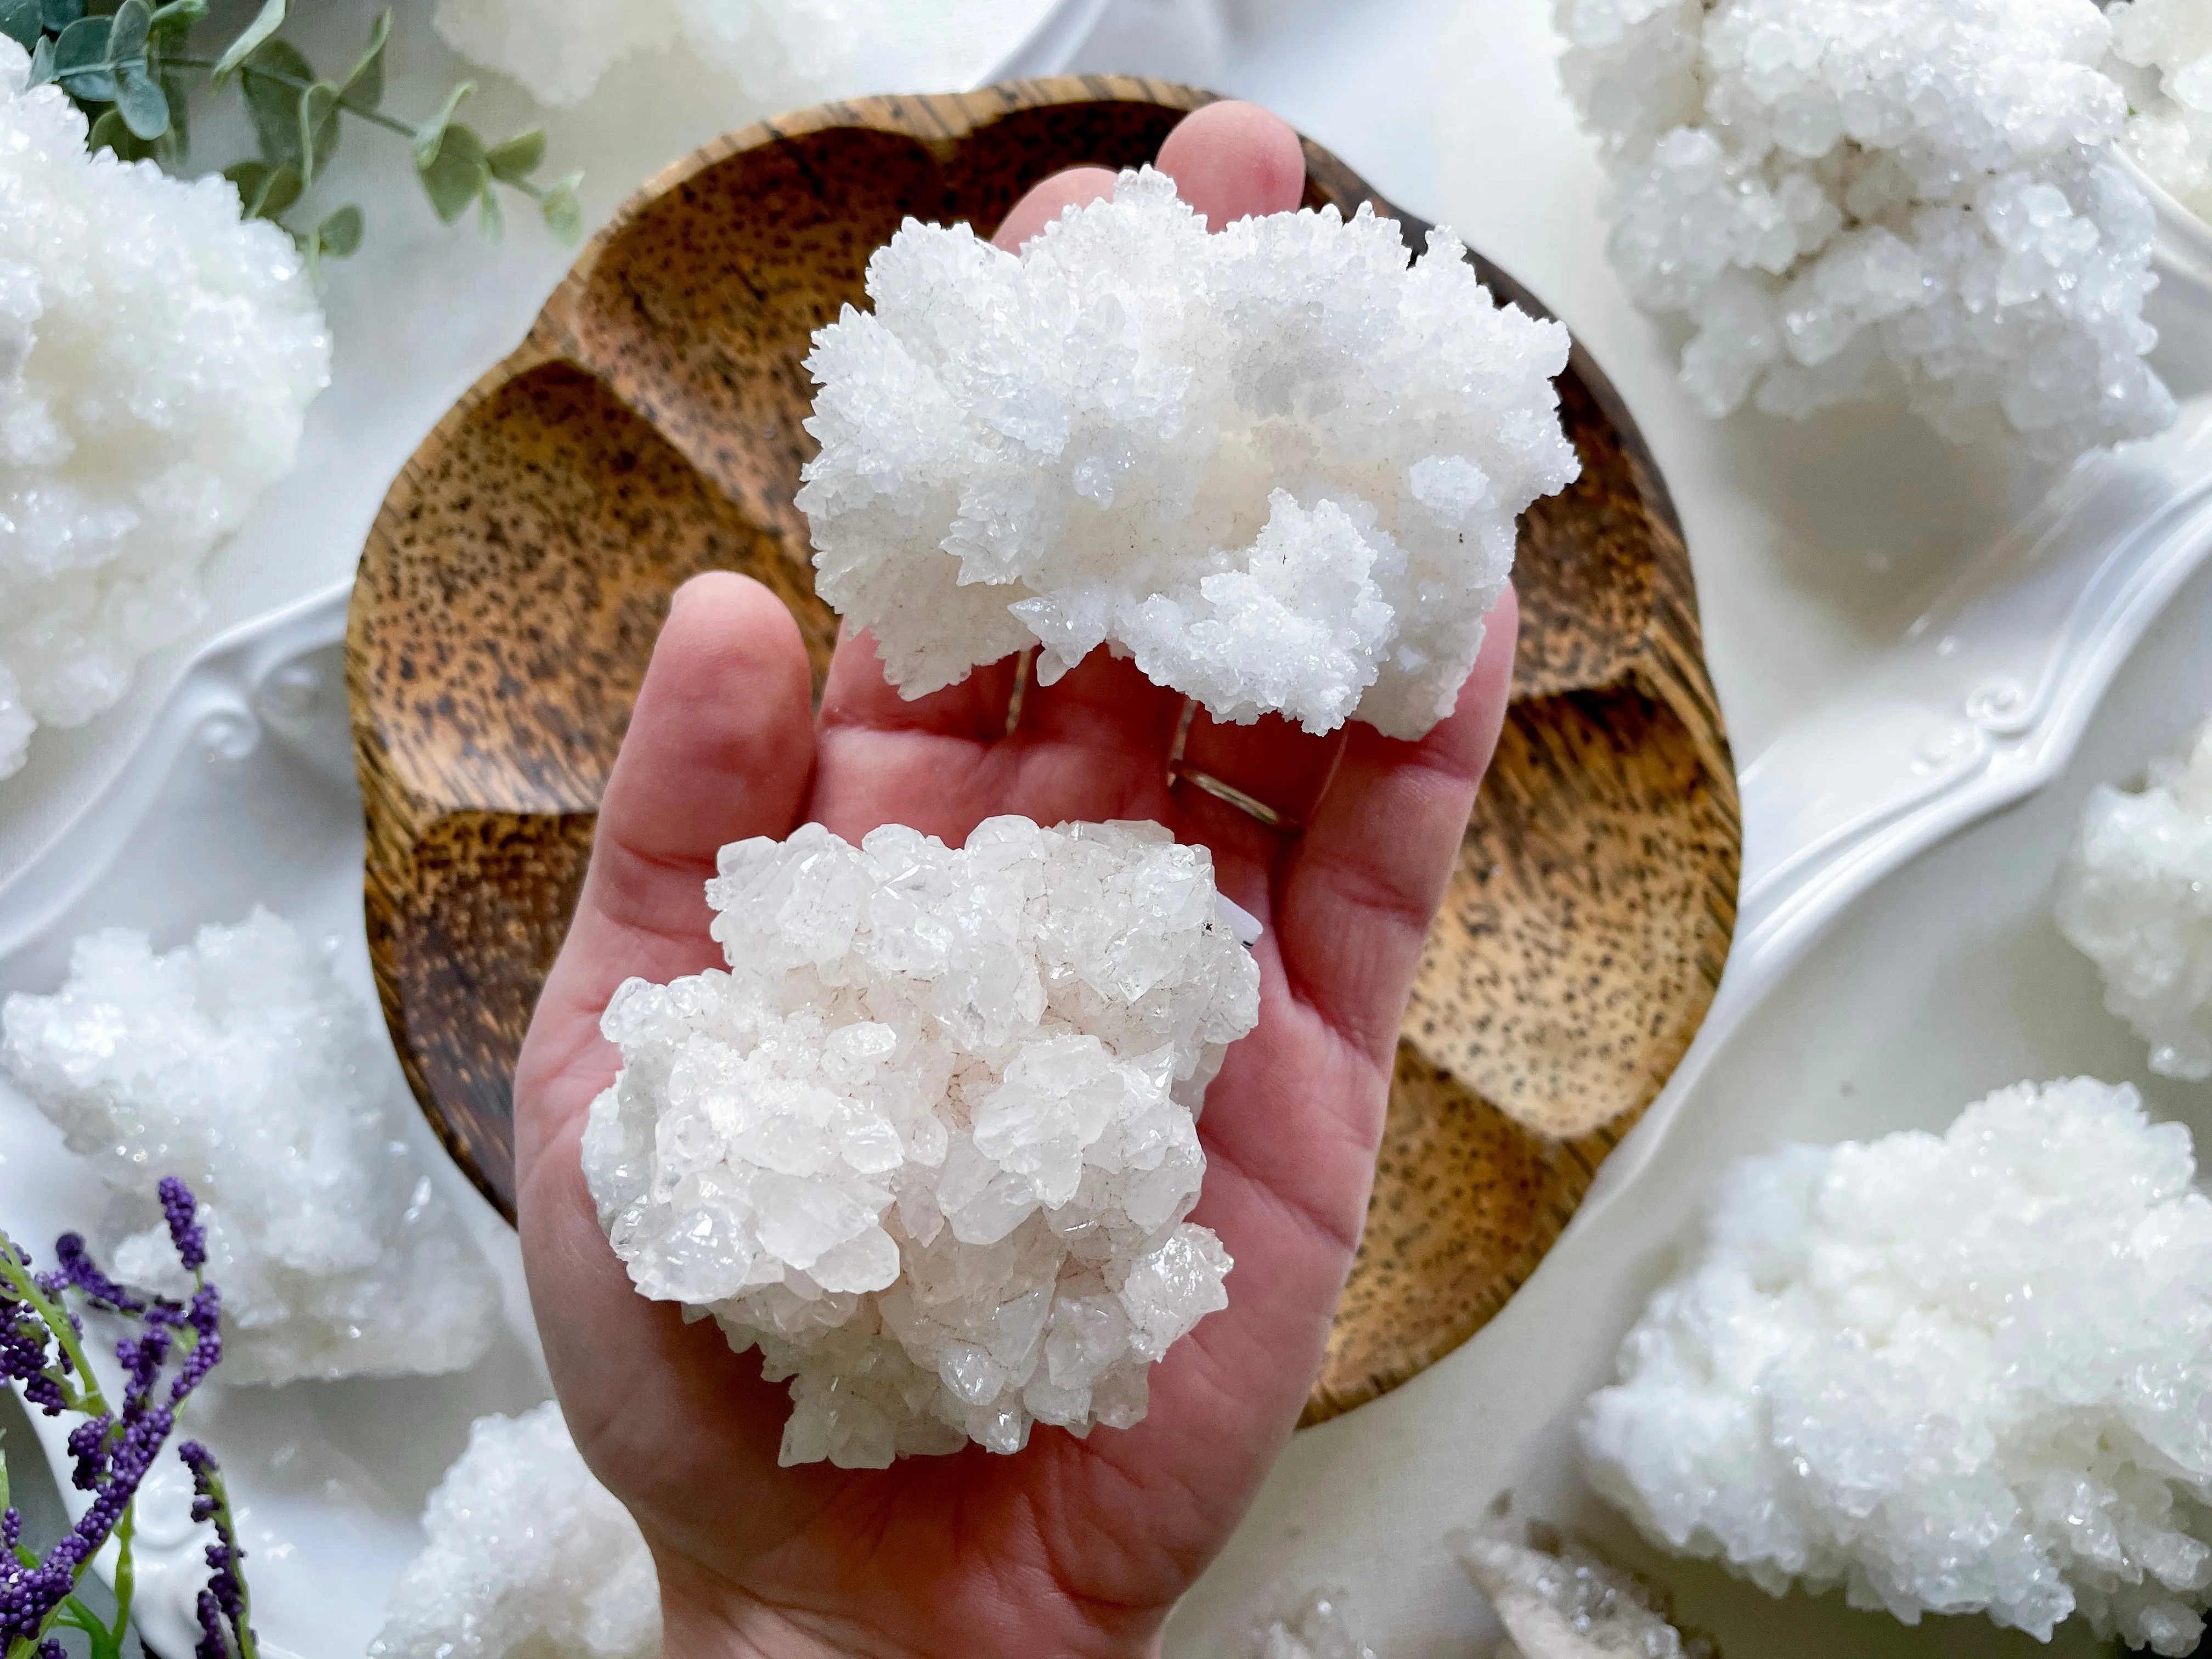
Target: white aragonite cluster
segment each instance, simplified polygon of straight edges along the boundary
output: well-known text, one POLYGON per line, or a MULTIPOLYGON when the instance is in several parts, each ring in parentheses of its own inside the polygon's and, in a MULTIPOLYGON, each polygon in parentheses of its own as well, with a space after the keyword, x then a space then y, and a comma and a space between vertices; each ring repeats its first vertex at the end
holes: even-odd
POLYGON ((2154 761, 2146 789, 2132 793, 2101 785, 2089 795, 2077 840, 2061 876, 2055 912, 2063 935, 2095 962, 2105 981, 2106 1006, 2151 1045, 2150 1065, 2159 1073, 2193 1080, 2212 1078, 2212 720, 2197 732, 2186 753, 2154 761))
POLYGON ((1163 173, 1123 173, 1113 199, 1066 212, 1018 254, 997 248, 967 228, 908 223, 869 263, 870 313, 849 308, 817 334, 807 365, 821 386, 807 428, 822 443, 798 498, 811 520, 819 592, 853 623, 873 629, 890 681, 911 698, 963 680, 973 668, 1037 643, 1037 678, 1048 685, 1101 644, 1231 722, 1274 712, 1320 732, 1356 716, 1392 738, 1418 738, 1451 710, 1510 571, 1519 512, 1577 477, 1579 461, 1560 430, 1555 386, 1570 345, 1562 326, 1496 307, 1447 231, 1412 265, 1396 225, 1364 208, 1348 222, 1330 209, 1245 219, 1211 236, 1163 173))
POLYGON ((2202 217, 2212 218, 2212 9, 2201 0, 2120 0, 2106 9, 2112 27, 2113 60, 2108 67, 2128 91, 2130 111, 2126 140, 2130 151, 2150 175, 2185 205, 2202 217))
POLYGON ((433 25, 449 46, 474 63, 511 76, 543 103, 571 106, 586 98, 616 63, 635 53, 677 47, 719 73, 733 77, 753 100, 803 99, 824 90, 868 35, 891 25, 891 0, 631 0, 614 8, 574 0, 438 0, 433 25))
POLYGON ((67 981, 52 995, 12 994, 0 1011, 0 1066, 110 1185, 118 1278, 173 1294, 187 1290, 154 1195, 159 1176, 177 1175, 198 1194, 208 1239, 207 1276, 222 1290, 226 1375, 238 1382, 451 1371, 470 1365, 489 1348, 498 1297, 491 1270, 398 1131, 398 1073, 368 1010, 336 979, 331 947, 304 939, 289 923, 259 908, 240 926, 202 927, 193 943, 157 957, 143 933, 112 928, 76 940, 67 981))
POLYGON ((1639 305, 1689 325, 1680 373, 1692 398, 1717 417, 1751 400, 1767 412, 1799 416, 1901 386, 1911 405, 1946 436, 1962 441, 2013 432, 2033 453, 2054 460, 2170 426, 2176 404, 2144 357, 2157 337, 2142 318, 2155 222, 2148 198, 2115 158, 2127 105, 2120 88, 2101 72, 2112 31, 2091 0, 1555 0, 1566 82, 1615 177, 1609 256, 1639 305))
POLYGON ((1254 1632, 1249 1649, 1249 1659, 1377 1659, 1376 1651, 1359 1638, 1339 1595, 1332 1592, 1316 1591, 1292 1613, 1270 1621, 1254 1632))
POLYGON ((517 1417, 488 1416, 472 1424, 466 1448, 429 1497, 422 1519, 427 1545, 405 1569, 388 1598, 386 1623, 368 1649, 369 1659, 653 1659, 661 1652, 662 1626, 656 1573, 647 1547, 627 1510, 593 1478, 571 1439, 557 1403, 550 1401, 517 1417))
POLYGON ((1657 1292, 1620 1351, 1619 1381, 1587 1402, 1580 1432, 1593 1484, 1665 1548, 1717 1560, 1778 1595, 1793 1579, 1915 1623, 1923 1613, 1979 1613, 2045 1639, 2069 1614, 2165 1656, 2193 1650, 2212 1592, 2212 1202, 2197 1191, 2188 1130, 2148 1121, 2135 1090, 2081 1079, 2003 1089, 1967 1109, 1942 1136, 1915 1132, 1833 1147, 1796 1146, 1739 1162, 1723 1177, 1678 1277, 1657 1292))
POLYGON ((198 568, 216 540, 238 526, 261 491, 293 465, 307 405, 328 379, 330 342, 297 250, 276 225, 241 222, 236 191, 217 176, 181 183, 152 166, 87 153, 87 123, 57 85, 27 88, 28 58, 15 42, 0 37, 0 777, 21 769, 34 727, 80 726, 120 699, 141 657, 185 632, 201 613, 198 568))
POLYGON ((1531 1528, 1525 1540, 1515 1528, 1496 1526, 1455 1534, 1445 1540, 1471 1582, 1489 1601, 1506 1632, 1506 1641, 1491 1659, 1718 1659, 1712 1644, 1701 1637, 1685 1638, 1670 1621, 1663 1600, 1631 1574, 1581 1545, 1531 1528))
POLYGON ((641 1292, 714 1316, 738 1352, 758 1346, 769 1379, 793 1381, 781 1461, 882 1468, 899 1455, 1022 1447, 1035 1419, 1072 1429, 1130 1425, 1146 1413, 1148 1366, 1224 1298, 1229 1259, 1211 1231, 1185 1223, 1205 1168, 1194 1121, 1226 1046, 1256 1023, 1259 970, 1217 900, 1209 854, 1146 823, 1047 828, 1012 817, 985 820, 957 852, 904 826, 884 826, 853 847, 819 826, 725 847, 708 894, 728 966, 662 986, 632 979, 611 1000, 602 1029, 623 1052, 623 1070, 591 1109, 582 1159, 604 1226, 641 1292))

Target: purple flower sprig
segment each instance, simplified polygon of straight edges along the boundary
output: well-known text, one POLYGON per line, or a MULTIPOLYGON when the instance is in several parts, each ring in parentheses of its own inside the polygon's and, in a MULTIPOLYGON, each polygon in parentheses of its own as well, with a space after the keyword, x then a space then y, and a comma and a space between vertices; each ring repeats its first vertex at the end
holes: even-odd
MULTIPOLYGON (((133 1291, 108 1278, 75 1233, 57 1240, 54 1268, 33 1273, 31 1256, 0 1232, 0 1373, 49 1417, 70 1411, 83 1419, 68 1436, 74 1486, 91 1498, 75 1526, 41 1558, 21 1542, 21 1516, 8 1504, 4 1463, 0 1463, 0 1646, 5 1659, 64 1659, 55 1630, 78 1629, 90 1638, 92 1659, 120 1659, 131 1612, 135 1499, 189 1398, 222 1358, 220 1292, 204 1278, 207 1244, 191 1193, 175 1177, 166 1177, 158 1190, 172 1244, 196 1285, 188 1302, 133 1291), (125 1326, 114 1350, 124 1376, 119 1402, 111 1405, 85 1355, 85 1324, 71 1299, 125 1326), (111 1538, 118 1547, 115 1619, 105 1621, 74 1593, 82 1575, 111 1538)), ((195 1480, 194 1519, 215 1522, 218 1540, 207 1549, 211 1578, 201 1598, 201 1659, 256 1659, 234 1520, 214 1458, 195 1442, 179 1449, 195 1480)))

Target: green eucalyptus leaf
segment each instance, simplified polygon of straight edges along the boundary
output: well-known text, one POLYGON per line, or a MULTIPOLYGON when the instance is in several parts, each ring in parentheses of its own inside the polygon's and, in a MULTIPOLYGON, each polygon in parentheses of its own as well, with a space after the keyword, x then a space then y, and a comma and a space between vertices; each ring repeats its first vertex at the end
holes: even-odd
POLYGON ((565 245, 574 245, 583 234, 583 214, 575 190, 581 179, 580 173, 573 173, 559 180, 547 189, 538 201, 541 216, 549 230, 565 245))
POLYGON ((84 0, 42 0, 41 10, 44 27, 46 32, 57 34, 85 16, 84 0))
POLYGON ((546 149, 546 136, 543 129, 534 129, 503 142, 486 151, 486 161, 493 177, 510 185, 521 185, 543 162, 546 149))
POLYGON ((88 141, 88 149, 95 153, 103 149, 112 150, 122 161, 131 161, 152 158, 157 153, 155 145, 133 134, 118 109, 111 108, 102 112, 91 127, 88 141))
POLYGON ((158 158, 166 166, 179 167, 188 159, 190 146, 189 105, 185 85, 176 71, 164 69, 158 76, 169 106, 170 122, 157 147, 158 158))
POLYGON ((504 216, 496 197, 488 182, 478 198, 480 231, 488 242, 496 244, 502 240, 504 234, 504 216))
POLYGON ((213 79, 218 83, 243 64, 269 41, 286 19, 289 0, 265 0, 252 22, 235 38, 219 59, 213 72, 213 79))
POLYGON ((268 42, 244 65, 239 77, 262 158, 275 166, 290 166, 304 173, 306 158, 302 146, 303 130, 301 117, 301 88, 316 79, 305 57, 289 43, 280 40, 268 42))
POLYGON ((106 60, 110 67, 119 70, 130 65, 143 68, 153 12, 146 0, 123 0, 111 17, 111 27, 106 45, 106 60))
POLYGON ((343 100, 357 109, 375 110, 380 106, 385 87, 384 58, 392 21, 389 11, 380 13, 372 24, 368 46, 339 87, 343 100))
POLYGON ((112 112, 120 114, 134 137, 149 143, 161 137, 169 125, 170 113, 169 101, 161 85, 140 67, 125 67, 117 71, 118 91, 112 112))
POLYGON ((106 17, 85 17, 69 26, 55 40, 52 76, 73 96, 87 101, 111 102, 116 95, 115 76, 107 62, 106 46, 112 20, 106 17))
POLYGON ((452 89, 440 111, 417 128, 412 140, 413 156, 418 172, 426 172, 437 161, 453 115, 463 100, 474 92, 473 83, 463 82, 452 89))
POLYGON ((205 19, 209 12, 207 0, 167 0, 167 3, 158 6, 151 15, 151 33, 156 40, 181 35, 197 23, 205 19))
POLYGON ((55 79, 54 41, 52 37, 42 35, 33 50, 27 85, 34 88, 51 82, 55 79))
POLYGON ((275 167, 260 161, 245 161, 223 170, 223 176, 239 190, 243 217, 275 220, 297 201, 303 189, 299 173, 289 166, 275 167))
POLYGON ((34 49, 42 36, 44 27, 42 9, 39 0, 0 0, 0 32, 28 51, 34 49))
POLYGON ((338 89, 327 82, 318 81, 299 94, 297 108, 301 135, 301 167, 304 178, 311 184, 319 179, 336 151, 341 134, 338 89))
POLYGON ((417 148, 417 174, 428 198, 441 220, 450 224, 489 189, 490 177, 480 137, 466 125, 449 125, 440 134, 438 149, 425 166, 417 148))
POLYGON ((349 258, 358 250, 362 237, 363 216, 359 206, 349 205, 334 210, 316 228, 314 234, 325 256, 336 258, 349 258))

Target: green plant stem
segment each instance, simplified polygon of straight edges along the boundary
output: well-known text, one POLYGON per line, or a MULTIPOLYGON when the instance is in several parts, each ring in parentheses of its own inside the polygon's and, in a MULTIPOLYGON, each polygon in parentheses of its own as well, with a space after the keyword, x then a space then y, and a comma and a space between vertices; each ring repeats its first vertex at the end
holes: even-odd
MULTIPOLYGON (((336 101, 335 107, 411 140, 415 135, 415 129, 378 111, 339 97, 336 101)), ((319 83, 302 80, 294 76, 248 64, 238 71, 240 75, 261 77, 302 94, 319 83)), ((162 66, 210 71, 216 66, 214 59, 163 56, 160 60, 162 66)))
POLYGON ((72 1387, 66 1378, 58 1379, 69 1408, 99 1417, 111 1414, 67 1312, 47 1297, 20 1258, 11 1239, 0 1231, 0 1273, 17 1295, 28 1303, 50 1328, 64 1354, 69 1358, 82 1382, 82 1387, 72 1387))
MULTIPOLYGON (((380 112, 339 97, 333 106, 411 141, 416 136, 416 129, 380 112)), ((241 75, 259 76, 296 92, 306 93, 314 83, 280 71, 247 66, 239 71, 241 75)), ((192 58, 162 57, 162 66, 212 71, 216 66, 215 60, 192 58)), ((501 180, 540 204, 546 199, 546 190, 532 180, 501 180)))

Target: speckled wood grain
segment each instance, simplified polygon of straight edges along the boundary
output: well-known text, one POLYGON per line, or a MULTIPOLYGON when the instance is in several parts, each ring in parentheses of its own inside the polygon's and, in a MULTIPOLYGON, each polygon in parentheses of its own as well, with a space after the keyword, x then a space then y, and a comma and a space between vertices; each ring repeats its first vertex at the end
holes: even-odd
MULTIPOLYGON (((812 444, 801 428, 813 390, 801 366, 812 331, 863 295, 865 261, 907 216, 994 228, 1030 184, 1073 164, 1136 165, 1206 94, 1135 78, 1070 77, 951 95, 835 103, 749 129, 706 148, 652 181, 584 252, 525 341, 439 422, 393 483, 367 544, 349 624, 348 680, 368 832, 364 896, 379 994, 411 1085, 448 1147, 493 1201, 513 1212, 512 1071, 531 1009, 577 896, 599 799, 671 592, 696 571, 736 568, 769 583, 797 615, 820 682, 836 621, 812 593, 807 528, 791 501, 812 444)), ((1601 1159, 1659 1091, 1709 1007, 1733 930, 1741 833, 1729 752, 1701 655, 1694 592, 1676 515, 1639 437, 1601 374, 1578 347, 1561 382, 1565 423, 1584 462, 1582 480, 1526 516, 1516 574, 1522 617, 1511 712, 1408 1006, 1366 1230, 1306 1416, 1316 1421, 1375 1398, 1457 1346, 1500 1308, 1566 1224, 1601 1159)), ((1309 143, 1308 204, 1371 203, 1422 234, 1334 158, 1309 143)), ((1478 258, 1499 298, 1541 307, 1478 258)))

